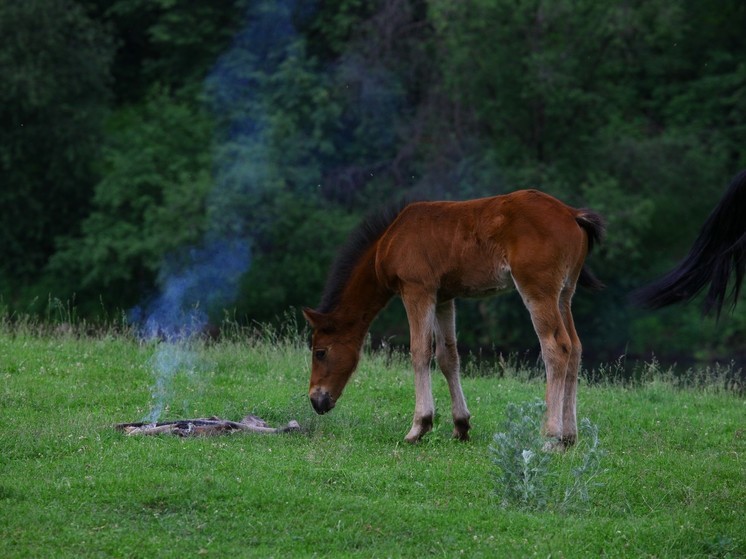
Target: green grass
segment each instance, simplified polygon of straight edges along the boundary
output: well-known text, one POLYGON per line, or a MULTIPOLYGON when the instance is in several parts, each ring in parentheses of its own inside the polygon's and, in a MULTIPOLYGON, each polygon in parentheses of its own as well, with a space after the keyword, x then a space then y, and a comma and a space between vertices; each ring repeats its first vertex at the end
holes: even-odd
MULTIPOLYGON (((126 437, 111 428, 115 422, 138 421, 150 411, 154 344, 139 344, 125 336, 101 335, 94 339, 35 333, 29 328, 11 329, 6 325, 0 332, 0 557, 601 557, 742 557, 746 552, 746 403, 740 395, 709 385, 684 390, 653 374, 634 386, 581 383, 578 414, 599 426, 604 472, 586 507, 569 513, 557 509, 535 512, 501 507, 489 450, 509 402, 521 403, 543 396, 543 383, 522 373, 465 378, 464 387, 473 417, 473 440, 467 444, 452 441, 447 388, 439 374, 434 383, 439 412, 434 431, 415 447, 403 443, 414 403, 412 375, 405 358, 366 355, 334 412, 316 417, 307 402, 308 356, 301 343, 283 342, 274 337, 238 339, 194 348, 198 358, 194 375, 176 374, 165 418, 217 415, 235 420, 251 412, 276 425, 296 418, 304 428, 303 433, 279 436, 237 435, 213 438, 126 437)), ((578 452, 551 457, 566 473, 578 462, 578 452)))

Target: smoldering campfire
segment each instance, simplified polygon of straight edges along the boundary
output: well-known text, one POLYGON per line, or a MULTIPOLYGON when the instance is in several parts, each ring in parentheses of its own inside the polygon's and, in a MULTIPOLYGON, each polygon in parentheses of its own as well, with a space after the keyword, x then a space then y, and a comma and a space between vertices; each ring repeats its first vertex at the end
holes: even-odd
POLYGON ((262 419, 253 415, 248 415, 237 422, 215 417, 177 420, 164 422, 152 422, 118 423, 113 427, 129 436, 138 435, 174 435, 182 437, 195 436, 209 436, 238 433, 273 434, 278 434, 301 431, 301 426, 293 419, 284 426, 276 428, 271 427, 262 419))

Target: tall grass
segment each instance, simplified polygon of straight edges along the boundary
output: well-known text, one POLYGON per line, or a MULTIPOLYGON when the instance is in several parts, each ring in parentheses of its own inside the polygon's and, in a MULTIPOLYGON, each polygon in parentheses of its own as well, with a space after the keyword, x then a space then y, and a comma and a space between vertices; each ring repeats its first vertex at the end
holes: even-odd
POLYGON ((463 380, 472 415, 473 437, 469 444, 451 440, 449 389, 437 373, 433 379, 438 414, 433 431, 417 446, 402 443, 414 405, 412 372, 405 354, 369 350, 333 413, 316 417, 307 401, 308 355, 303 328, 269 329, 234 326, 218 339, 194 341, 199 377, 176 382, 165 412, 168 417, 217 415, 235 420, 250 412, 277 426, 296 418, 304 431, 288 436, 239 435, 213 438, 126 437, 112 428, 113 423, 138 420, 151 409, 153 382, 152 360, 160 341, 145 342, 118 327, 58 329, 18 317, 0 319, 0 556, 5 557, 501 557, 739 557, 746 553, 744 458, 746 451, 743 397, 720 383, 683 385, 662 372, 630 382, 581 382, 578 413, 599 430, 582 433, 576 449, 550 457, 547 507, 505 506, 492 452, 495 434, 506 431, 506 409, 542 398, 544 386, 539 367, 515 370, 509 362, 463 380))

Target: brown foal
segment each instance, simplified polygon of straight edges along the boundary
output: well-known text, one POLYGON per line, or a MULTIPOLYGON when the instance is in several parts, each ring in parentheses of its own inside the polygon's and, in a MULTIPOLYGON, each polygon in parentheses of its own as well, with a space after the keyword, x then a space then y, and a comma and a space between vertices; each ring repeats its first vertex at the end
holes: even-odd
POLYGON ((459 202, 416 202, 377 222, 368 221, 352 237, 333 265, 320 307, 303 311, 312 329, 312 367, 309 395, 312 405, 320 415, 333 409, 359 360, 363 342, 372 321, 395 294, 401 297, 409 320, 411 358, 414 369, 416 401, 412 426, 404 439, 415 443, 432 428, 434 413, 430 368, 434 338, 436 360, 450 388, 455 438, 468 439, 470 416, 461 386, 456 340, 454 299, 458 297, 483 297, 515 286, 530 313, 546 369, 546 416, 544 430, 550 448, 573 444, 577 436, 576 395, 581 346, 571 315, 571 302, 577 284, 598 289, 601 285, 583 264, 593 242, 602 239, 604 228, 602 217, 587 209, 574 209, 548 195, 535 190, 522 190, 510 194, 459 202))

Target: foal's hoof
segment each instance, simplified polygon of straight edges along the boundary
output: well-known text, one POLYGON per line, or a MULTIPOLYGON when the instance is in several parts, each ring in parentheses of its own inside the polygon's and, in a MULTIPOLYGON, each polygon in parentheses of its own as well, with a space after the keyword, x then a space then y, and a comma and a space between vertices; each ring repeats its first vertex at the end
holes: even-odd
POLYGON ((405 441, 412 444, 416 443, 423 438, 425 434, 432 430, 433 422, 432 418, 423 418, 414 423, 410 431, 405 437, 405 441))
POLYGON ((555 438, 551 438, 544 442, 542 449, 543 452, 552 453, 562 453, 566 451, 566 446, 562 439, 555 438))
POLYGON ((408 434, 404 438, 405 442, 412 444, 419 442, 424 436, 428 432, 422 430, 418 428, 412 428, 408 434))
POLYGON ((458 420, 454 420, 454 424, 453 437, 461 441, 470 441, 469 432, 470 428, 470 424, 468 419, 460 419, 458 420))

